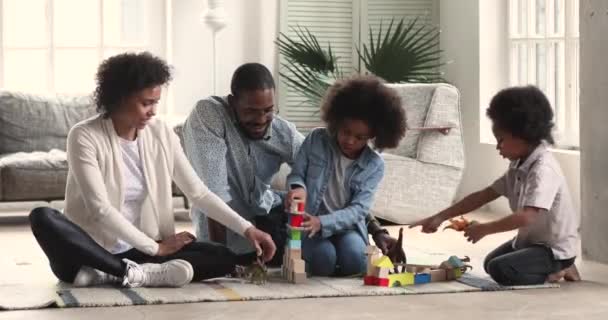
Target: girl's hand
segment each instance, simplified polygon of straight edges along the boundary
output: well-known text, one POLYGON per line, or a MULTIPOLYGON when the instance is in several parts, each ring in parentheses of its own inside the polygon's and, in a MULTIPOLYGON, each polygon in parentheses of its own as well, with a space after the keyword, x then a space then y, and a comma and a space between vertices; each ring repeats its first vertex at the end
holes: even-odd
POLYGON ((310 215, 306 212, 304 215, 304 220, 301 225, 304 231, 308 232, 309 233, 308 237, 311 238, 317 233, 320 231, 321 227, 321 222, 319 218, 315 216, 310 215))
POLYGON ((305 202, 307 194, 305 189, 301 187, 296 187, 298 188, 291 189, 287 194, 285 198, 285 211, 289 212, 291 207, 291 203, 296 199, 300 199, 300 200, 305 202))
POLYGON ((467 241, 474 243, 478 242, 480 240, 487 235, 492 233, 488 230, 487 224, 474 222, 469 225, 464 231, 464 235, 467 239, 467 241))

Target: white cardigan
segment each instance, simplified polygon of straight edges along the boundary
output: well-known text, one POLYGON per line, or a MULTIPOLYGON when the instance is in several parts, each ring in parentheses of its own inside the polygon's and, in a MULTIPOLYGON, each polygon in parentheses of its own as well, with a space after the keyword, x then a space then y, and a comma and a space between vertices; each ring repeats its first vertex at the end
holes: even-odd
POLYGON ((101 246, 109 250, 121 239, 135 248, 149 255, 155 255, 158 251, 157 240, 161 240, 175 234, 174 219, 172 204, 172 182, 173 180, 195 206, 203 209, 212 218, 238 233, 242 235, 252 224, 240 216, 208 189, 198 177, 185 156, 178 137, 168 126, 158 119, 154 119, 142 130, 138 130, 138 138, 143 140, 139 149, 148 191, 148 196, 142 206, 140 227, 133 226, 121 213, 121 208, 124 201, 124 190, 122 178, 122 159, 118 138, 111 120, 98 115, 77 124, 69 131, 67 142, 67 153, 69 169, 66 190, 64 212, 69 219, 81 227, 101 246))

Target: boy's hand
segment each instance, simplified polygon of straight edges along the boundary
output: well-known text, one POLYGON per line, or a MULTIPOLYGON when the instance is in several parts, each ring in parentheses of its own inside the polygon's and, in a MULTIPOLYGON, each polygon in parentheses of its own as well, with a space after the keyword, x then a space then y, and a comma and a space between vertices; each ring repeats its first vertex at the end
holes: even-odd
POLYGON ((304 215, 304 220, 301 225, 304 231, 308 232, 309 233, 308 237, 311 238, 317 233, 320 231, 321 227, 321 222, 319 218, 315 216, 310 215, 306 212, 304 215))
POLYGON ((436 232, 438 228, 444 220, 443 218, 438 215, 433 215, 433 216, 420 220, 410 225, 409 228, 413 228, 417 226, 421 226, 422 228, 422 232, 427 233, 432 233, 436 232))
POLYGON ((297 187, 290 190, 287 194, 285 198, 285 208, 288 212, 290 207, 291 209, 291 204, 294 199, 299 199, 305 202, 306 200, 306 191, 305 189, 301 187, 297 187))
POLYGON ((467 241, 474 243, 478 242, 480 240, 487 235, 492 233, 488 230, 487 224, 474 222, 469 225, 464 231, 464 235, 467 239, 467 241))

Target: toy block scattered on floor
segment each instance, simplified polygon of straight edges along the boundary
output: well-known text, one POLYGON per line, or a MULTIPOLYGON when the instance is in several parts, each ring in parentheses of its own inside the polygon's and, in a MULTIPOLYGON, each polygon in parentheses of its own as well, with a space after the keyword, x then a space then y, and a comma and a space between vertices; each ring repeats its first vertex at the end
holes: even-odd
POLYGON ((304 202, 299 199, 294 199, 288 213, 288 229, 289 238, 287 241, 283 258, 282 275, 288 282, 298 284, 306 282, 305 263, 301 256, 301 246, 302 236, 301 225, 303 221, 303 216, 305 209, 304 202))
POLYGON ((451 256, 450 258, 439 265, 424 265, 397 263, 393 264, 388 256, 379 255, 377 249, 373 246, 368 246, 366 250, 366 255, 368 260, 366 276, 363 278, 364 285, 396 287, 434 282, 454 280, 460 277, 471 267, 465 263, 471 260, 467 257, 461 259, 455 256, 451 256), (405 267, 406 272, 398 272, 393 266, 400 266, 405 267))

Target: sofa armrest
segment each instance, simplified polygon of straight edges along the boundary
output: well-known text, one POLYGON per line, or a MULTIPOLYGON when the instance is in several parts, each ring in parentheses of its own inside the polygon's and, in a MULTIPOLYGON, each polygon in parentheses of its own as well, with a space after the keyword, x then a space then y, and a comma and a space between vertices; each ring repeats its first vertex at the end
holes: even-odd
POLYGON ((435 90, 423 128, 430 128, 425 130, 420 139, 417 150, 417 160, 426 163, 438 164, 458 168, 464 168, 464 149, 459 100, 459 92, 454 86, 447 85, 439 85, 435 90))

